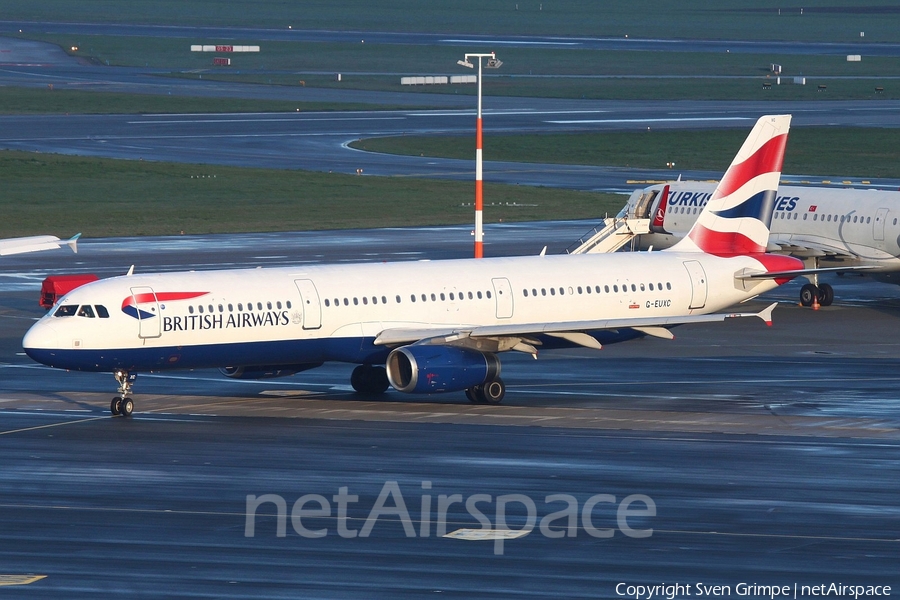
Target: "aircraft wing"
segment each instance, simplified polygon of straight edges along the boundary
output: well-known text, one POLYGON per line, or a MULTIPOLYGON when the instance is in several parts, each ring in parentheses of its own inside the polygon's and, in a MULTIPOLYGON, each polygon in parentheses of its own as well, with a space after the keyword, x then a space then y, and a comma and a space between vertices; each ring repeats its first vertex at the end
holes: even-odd
POLYGON ((61 244, 68 245, 77 254, 77 241, 81 234, 75 236, 64 242, 55 236, 46 235, 4 239, 0 240, 0 256, 19 254, 60 248, 61 244))
POLYGON ((504 325, 419 328, 387 328, 377 335, 374 343, 378 345, 395 346, 415 343, 420 344, 453 345, 494 352, 509 350, 518 350, 536 354, 536 349, 532 346, 539 343, 533 337, 540 335, 562 338, 574 344, 600 350, 601 343, 586 333, 592 331, 624 329, 630 328, 654 337, 669 339, 674 337, 667 328, 676 325, 696 323, 719 322, 731 318, 758 317, 771 326, 773 310, 778 304, 774 303, 757 313, 717 313, 702 315, 663 317, 641 317, 569 322, 516 324, 504 325))

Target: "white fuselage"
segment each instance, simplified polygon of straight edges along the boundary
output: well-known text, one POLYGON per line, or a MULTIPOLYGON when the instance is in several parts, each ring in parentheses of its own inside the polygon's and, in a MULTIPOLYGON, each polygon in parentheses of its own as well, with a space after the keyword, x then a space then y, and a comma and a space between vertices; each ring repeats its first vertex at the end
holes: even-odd
MULTIPOLYGON (((780 186, 770 228, 769 243, 783 247, 783 251, 799 258, 819 258, 839 261, 848 265, 865 265, 873 267, 873 271, 900 271, 900 192, 891 191, 780 186)), ((662 226, 667 234, 657 230, 640 236, 638 247, 662 249, 671 246, 686 235, 715 189, 716 183, 694 182, 671 182, 662 226)), ((651 219, 657 214, 661 194, 657 193, 647 213, 651 219)), ((642 194, 636 192, 629 201, 629 215, 642 194)), ((662 192, 663 184, 647 187, 643 192, 662 192)))
POLYGON ((776 287, 772 280, 737 281, 734 274, 745 269, 767 270, 753 257, 721 258, 702 253, 663 252, 604 255, 555 256, 310 266, 267 269, 190 272, 123 276, 92 283, 76 289, 60 300, 58 307, 35 324, 22 342, 30 356, 46 364, 63 368, 97 371, 117 369, 150 370, 238 365, 294 364, 339 361, 369 363, 382 362, 389 349, 372 343, 380 332, 389 329, 573 322, 643 316, 672 316, 711 313, 776 287))

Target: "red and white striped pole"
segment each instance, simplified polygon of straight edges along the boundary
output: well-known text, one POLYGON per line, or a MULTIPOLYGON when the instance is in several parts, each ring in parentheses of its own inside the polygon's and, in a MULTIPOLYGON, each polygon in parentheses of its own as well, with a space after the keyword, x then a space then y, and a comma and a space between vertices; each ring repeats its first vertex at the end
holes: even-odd
POLYGON ((459 64, 468 68, 474 68, 473 64, 469 61, 470 57, 478 58, 477 93, 476 145, 476 175, 475 198, 475 237, 474 254, 475 258, 483 258, 483 192, 482 143, 483 139, 482 132, 482 58, 489 58, 488 68, 498 68, 502 63, 496 59, 495 52, 482 54, 478 53, 466 53, 464 60, 458 61, 459 64))
POLYGON ((478 57, 477 100, 476 141, 476 170, 475 193, 475 229, 474 258, 483 258, 483 191, 482 144, 482 61, 480 56, 478 57))

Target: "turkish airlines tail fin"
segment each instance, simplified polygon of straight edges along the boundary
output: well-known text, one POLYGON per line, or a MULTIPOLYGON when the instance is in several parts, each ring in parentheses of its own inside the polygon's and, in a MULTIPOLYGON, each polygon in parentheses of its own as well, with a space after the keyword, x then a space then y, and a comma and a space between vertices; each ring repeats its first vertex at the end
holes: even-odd
POLYGON ((771 220, 781 172, 791 115, 771 115, 760 117, 687 236, 669 250, 684 252, 703 252, 720 256, 733 256, 766 252, 771 220))

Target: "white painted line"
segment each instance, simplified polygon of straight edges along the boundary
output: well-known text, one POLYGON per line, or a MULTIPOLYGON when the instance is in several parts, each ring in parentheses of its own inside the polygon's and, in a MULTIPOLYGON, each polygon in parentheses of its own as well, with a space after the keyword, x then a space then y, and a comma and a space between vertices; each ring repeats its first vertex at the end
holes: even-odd
POLYGON ((446 538, 460 539, 470 541, 500 540, 515 539, 528 535, 531 530, 508 530, 486 529, 460 529, 442 536, 446 538))
POLYGON ((546 121, 547 123, 562 124, 594 124, 611 123, 643 123, 666 122, 699 122, 722 121, 748 121, 754 119, 747 117, 714 117, 704 118, 658 118, 636 119, 616 119, 594 120, 554 120, 546 121))

